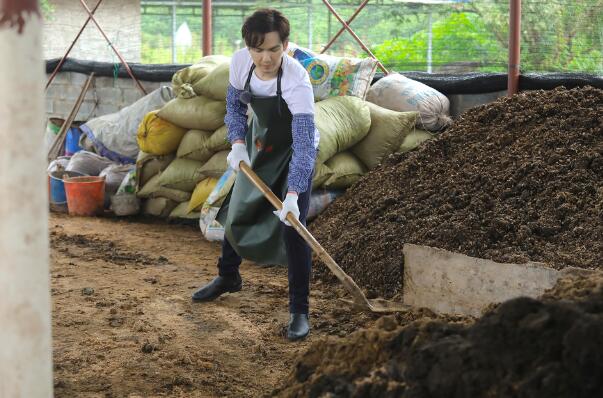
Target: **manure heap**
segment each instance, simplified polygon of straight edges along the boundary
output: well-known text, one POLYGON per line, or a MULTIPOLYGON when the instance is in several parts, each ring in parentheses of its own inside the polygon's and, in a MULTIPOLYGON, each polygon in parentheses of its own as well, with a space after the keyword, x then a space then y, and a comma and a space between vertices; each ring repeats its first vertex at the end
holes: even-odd
MULTIPOLYGON (((589 87, 568 90, 563 88, 547 91, 527 92, 467 111, 444 133, 412 152, 392 156, 350 188, 310 225, 311 232, 338 263, 369 294, 389 298, 401 292, 404 242, 432 246, 500 262, 538 261, 558 269, 568 266, 587 268, 603 267, 603 112, 603 91, 589 87)), ((321 279, 332 280, 324 265, 316 260, 316 272, 321 279)))
POLYGON ((540 299, 518 298, 505 302, 470 325, 434 320, 419 320, 407 325, 399 325, 392 316, 380 318, 374 327, 360 330, 342 339, 331 338, 314 342, 296 362, 291 373, 272 395, 277 397, 386 398, 462 398, 518 397, 549 398, 563 397, 586 398, 603 396, 603 273, 599 271, 593 274, 581 271, 560 279, 555 287, 540 299))

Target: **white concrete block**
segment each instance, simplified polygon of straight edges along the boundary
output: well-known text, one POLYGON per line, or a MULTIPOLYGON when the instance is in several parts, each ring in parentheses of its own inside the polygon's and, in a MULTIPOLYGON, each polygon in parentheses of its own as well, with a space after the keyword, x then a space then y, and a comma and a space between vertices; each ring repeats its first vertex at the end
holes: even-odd
POLYGON ((129 78, 120 78, 115 82, 117 87, 124 89, 133 89, 137 86, 134 80, 128 77, 129 78))
MULTIPOLYGON (((55 77, 52 82, 50 87, 54 86, 55 85, 68 84, 66 85, 71 84, 71 72, 59 72, 55 77)), ((47 74, 47 81, 51 74, 47 74)))
POLYGON ((125 107, 126 106, 130 105, 138 100, 144 96, 144 94, 137 88, 132 88, 130 89, 123 89, 123 100, 122 105, 123 103, 125 107))
POLYGON ((95 87, 100 88, 113 88, 118 87, 116 83, 116 81, 113 77, 99 76, 95 78, 95 87))
POLYGON ((82 86, 83 87, 87 80, 89 76, 85 74, 70 72, 70 83, 74 86, 79 87, 81 91, 82 86))
POLYGON ((115 87, 109 87, 105 88, 101 87, 96 89, 96 92, 100 102, 105 103, 121 103, 122 99, 122 89, 115 87))
POLYGON ((75 101, 69 101, 57 99, 53 101, 53 114, 57 117, 59 117, 65 119, 67 118, 73 108, 75 101))
POLYGON ((120 110, 119 105, 115 104, 101 103, 100 102, 95 113, 95 116, 100 116, 109 114, 114 113, 120 110))
POLYGON ((553 286, 562 273, 541 263, 530 262, 525 264, 498 263, 490 260, 471 257, 462 254, 425 246, 405 244, 403 249, 404 257, 403 303, 416 307, 425 307, 440 313, 479 316, 485 307, 492 303, 496 303, 522 296, 537 297, 553 286))
POLYGON ((94 116, 96 109, 96 105, 94 101, 87 101, 85 100, 82 104, 75 119, 75 121, 85 122, 96 116, 94 116))
POLYGON ((47 116, 53 113, 54 109, 53 104, 53 99, 47 97, 45 100, 45 107, 47 116))

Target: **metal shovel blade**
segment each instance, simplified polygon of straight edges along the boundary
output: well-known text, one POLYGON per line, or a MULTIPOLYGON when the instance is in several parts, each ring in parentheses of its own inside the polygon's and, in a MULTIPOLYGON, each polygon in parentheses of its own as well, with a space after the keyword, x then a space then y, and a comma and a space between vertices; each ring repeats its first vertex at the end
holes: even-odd
MULTIPOLYGON (((362 291, 350 276, 346 274, 343 270, 310 233, 304 225, 290 213, 287 216, 287 220, 304 239, 330 270, 340 281, 353 298, 353 301, 343 300, 359 309, 377 313, 406 312, 409 307, 399 303, 395 303, 382 299, 367 299, 362 291)), ((263 181, 259 178, 247 164, 240 162, 240 169, 249 179, 264 195, 269 202, 278 210, 282 210, 282 203, 263 181)))

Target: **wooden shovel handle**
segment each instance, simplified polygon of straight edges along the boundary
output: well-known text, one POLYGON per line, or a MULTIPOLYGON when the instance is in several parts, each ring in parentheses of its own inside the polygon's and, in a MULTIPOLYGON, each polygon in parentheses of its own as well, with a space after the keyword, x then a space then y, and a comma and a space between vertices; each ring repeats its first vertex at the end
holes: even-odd
MULTIPOLYGON (((292 213, 287 213, 287 220, 292 226, 303 238, 326 265, 333 274, 337 277, 347 290, 353 297, 355 302, 364 304, 368 302, 366 297, 358 286, 351 277, 346 274, 343 270, 332 258, 307 229, 292 213)), ((240 165, 240 169, 249 179, 264 195, 269 202, 278 210, 282 210, 282 203, 279 199, 270 189, 255 173, 247 164, 241 161, 240 165)))

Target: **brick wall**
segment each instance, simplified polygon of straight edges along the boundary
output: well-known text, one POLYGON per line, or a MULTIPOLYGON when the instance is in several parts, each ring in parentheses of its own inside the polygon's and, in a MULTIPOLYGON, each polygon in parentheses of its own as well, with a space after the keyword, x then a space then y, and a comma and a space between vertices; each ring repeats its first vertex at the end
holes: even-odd
MULTIPOLYGON (((141 13, 140 0, 104 0, 94 15, 99 24, 113 43, 128 62, 140 62, 141 56, 141 13)), ((78 0, 50 0, 54 10, 44 24, 43 48, 45 59, 58 58, 62 57, 85 22, 88 15, 78 0)), ((120 62, 117 58, 95 25, 91 20, 71 52, 70 57, 78 59, 111 62, 120 62)), ((98 0, 87 0, 88 7, 92 10, 98 0)))
MULTIPOLYGON (((75 121, 85 121, 95 117, 115 112, 133 103, 144 95, 133 80, 126 78, 96 77, 93 84, 88 92, 77 116, 75 121)), ((87 78, 87 75, 73 72, 61 72, 56 77, 46 93, 46 111, 47 117, 57 117, 65 119, 69 114, 75 103, 87 78)), ((159 82, 141 82, 145 89, 149 93, 163 85, 171 85, 171 82, 160 83, 159 82)))

